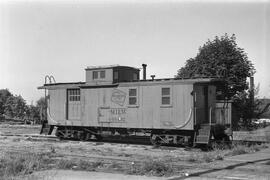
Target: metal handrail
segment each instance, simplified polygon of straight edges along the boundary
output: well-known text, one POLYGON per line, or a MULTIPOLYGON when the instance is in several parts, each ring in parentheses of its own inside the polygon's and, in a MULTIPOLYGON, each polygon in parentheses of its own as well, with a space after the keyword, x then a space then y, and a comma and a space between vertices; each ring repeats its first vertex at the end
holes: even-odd
POLYGON ((193 118, 191 118, 194 110, 192 109, 194 108, 190 108, 190 110, 187 120, 181 125, 175 126, 176 129, 177 127, 177 129, 185 127, 191 120, 193 118))

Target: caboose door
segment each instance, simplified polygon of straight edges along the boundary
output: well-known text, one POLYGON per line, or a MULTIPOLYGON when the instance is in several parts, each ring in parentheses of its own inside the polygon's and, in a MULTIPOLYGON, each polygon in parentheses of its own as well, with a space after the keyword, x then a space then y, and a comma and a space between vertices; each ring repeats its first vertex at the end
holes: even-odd
POLYGON ((206 84, 198 84, 194 86, 194 98, 195 116, 195 124, 210 124, 214 122, 213 115, 214 111, 212 109, 215 105, 215 88, 214 86, 210 86, 206 84))
POLYGON ((207 91, 207 86, 199 85, 195 85, 194 88, 194 97, 195 113, 196 113, 195 118, 196 116, 195 123, 198 124, 202 124, 207 123, 208 117, 208 113, 207 109, 208 105, 207 100, 207 93, 204 92, 207 91))
POLYGON ((67 108, 66 119, 78 120, 80 119, 81 109, 81 104, 80 89, 68 89, 67 92, 67 108))

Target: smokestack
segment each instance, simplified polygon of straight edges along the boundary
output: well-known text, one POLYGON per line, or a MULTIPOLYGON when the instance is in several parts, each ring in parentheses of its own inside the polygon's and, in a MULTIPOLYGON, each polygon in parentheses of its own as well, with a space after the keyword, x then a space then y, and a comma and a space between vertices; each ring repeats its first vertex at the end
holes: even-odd
POLYGON ((147 64, 142 64, 143 70, 143 80, 146 80, 146 68, 147 64))

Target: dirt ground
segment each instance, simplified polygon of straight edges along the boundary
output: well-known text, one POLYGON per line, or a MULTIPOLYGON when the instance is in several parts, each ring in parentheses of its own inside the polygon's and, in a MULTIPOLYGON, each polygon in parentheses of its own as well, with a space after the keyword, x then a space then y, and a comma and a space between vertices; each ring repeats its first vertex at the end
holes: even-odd
MULTIPOLYGON (((52 137, 39 136, 40 126, 22 125, 1 125, 0 126, 0 156, 5 156, 6 153, 18 153, 25 152, 50 154, 50 158, 61 160, 67 160, 63 162, 87 161, 98 164, 94 169, 83 169, 83 170, 96 172, 96 177, 100 177, 98 173, 104 173, 123 174, 128 177, 127 174, 138 175, 134 178, 143 179, 143 174, 154 179, 161 175, 163 180, 165 178, 180 179, 191 178, 190 175, 198 173, 198 176, 193 176, 193 178, 201 176, 200 172, 209 172, 208 174, 212 173, 214 179, 220 177, 220 172, 215 174, 215 171, 210 171, 214 169, 227 170, 234 165, 240 163, 230 160, 223 160, 229 157, 233 157, 229 150, 218 150, 206 152, 196 148, 166 147, 160 147, 156 148, 150 145, 104 142, 99 142, 89 141, 85 142, 75 141, 61 141, 52 137), (141 173, 142 169, 138 169, 141 167, 149 168, 150 165, 159 167, 151 168, 149 169, 150 173, 141 173), (149 165, 148 161, 153 163, 149 165)), ((241 173, 260 172, 256 169, 251 167, 253 164, 248 164, 249 167, 240 169, 241 173)), ((81 170, 76 163, 70 166, 61 168, 65 170, 81 170)), ((264 173, 263 178, 270 179, 270 173, 269 170, 258 174, 264 173)), ((231 173, 225 173, 224 177, 230 177, 231 173)), ((267 170, 270 165, 266 164, 266 170, 267 170)), ((254 168, 258 165, 254 164, 254 168)), ((51 168, 55 171, 55 167, 51 168)), ((118 175, 117 179, 121 178, 118 175)), ((204 175, 208 173, 201 173, 204 175)))

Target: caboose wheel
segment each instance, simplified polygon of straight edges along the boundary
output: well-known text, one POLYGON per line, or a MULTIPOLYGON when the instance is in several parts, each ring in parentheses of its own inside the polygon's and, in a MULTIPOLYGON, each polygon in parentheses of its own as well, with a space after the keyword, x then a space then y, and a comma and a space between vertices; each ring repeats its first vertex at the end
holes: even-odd
POLYGON ((161 144, 161 140, 157 135, 153 134, 150 136, 150 141, 152 145, 156 146, 160 146, 161 144))
POLYGON ((86 133, 80 133, 79 136, 79 140, 83 141, 86 140, 86 133))
POLYGON ((100 135, 95 135, 95 137, 97 141, 100 141, 104 138, 100 135))

